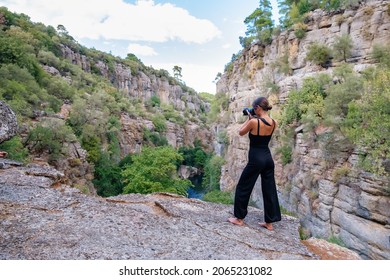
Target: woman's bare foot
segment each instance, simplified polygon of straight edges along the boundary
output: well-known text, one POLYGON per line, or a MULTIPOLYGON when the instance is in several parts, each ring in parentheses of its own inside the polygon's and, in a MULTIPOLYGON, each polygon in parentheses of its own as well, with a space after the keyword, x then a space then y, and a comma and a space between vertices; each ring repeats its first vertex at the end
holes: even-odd
POLYGON ((7 152, 1 151, 0 152, 0 158, 6 157, 8 155, 7 152))
POLYGON ((265 228, 271 231, 273 230, 273 227, 271 223, 259 223, 260 226, 265 228))
POLYGON ((232 218, 228 218, 228 221, 233 224, 241 226, 245 224, 244 223, 242 219, 234 218, 236 217, 230 217, 232 218))

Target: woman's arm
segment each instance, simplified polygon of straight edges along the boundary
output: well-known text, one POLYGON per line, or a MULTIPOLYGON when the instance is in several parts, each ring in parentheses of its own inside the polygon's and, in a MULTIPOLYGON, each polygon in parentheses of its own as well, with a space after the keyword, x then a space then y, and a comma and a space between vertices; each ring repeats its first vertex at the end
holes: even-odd
POLYGON ((252 119, 254 119, 250 116, 244 123, 241 127, 239 131, 239 135, 242 136, 243 136, 252 130, 253 126, 253 124, 252 119))

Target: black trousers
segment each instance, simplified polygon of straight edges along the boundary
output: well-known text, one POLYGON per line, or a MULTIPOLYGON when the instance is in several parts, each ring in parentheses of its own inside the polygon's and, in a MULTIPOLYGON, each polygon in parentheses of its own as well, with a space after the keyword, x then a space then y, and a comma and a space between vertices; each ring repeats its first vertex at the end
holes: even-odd
POLYGON ((251 148, 249 152, 249 160, 241 175, 238 183, 236 187, 234 206, 234 214, 236 218, 243 219, 245 218, 248 212, 247 207, 248 209, 249 200, 255 184, 259 176, 261 176, 261 183, 264 206, 264 221, 267 223, 273 223, 281 220, 281 216, 274 175, 274 163, 271 155, 268 149, 259 149, 251 148))

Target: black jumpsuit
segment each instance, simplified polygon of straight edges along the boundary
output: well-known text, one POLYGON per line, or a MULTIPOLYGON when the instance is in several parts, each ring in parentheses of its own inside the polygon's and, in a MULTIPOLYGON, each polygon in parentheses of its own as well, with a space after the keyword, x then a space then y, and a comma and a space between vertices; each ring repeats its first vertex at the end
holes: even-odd
MULTIPOLYGON (((261 183, 264 205, 264 221, 267 223, 273 223, 281 220, 281 216, 274 175, 274 162, 268 145, 271 139, 275 127, 275 123, 273 119, 273 123, 274 127, 270 135, 264 136, 260 135, 260 122, 258 118, 258 134, 254 135, 249 132, 250 146, 248 158, 248 162, 242 173, 236 188, 234 206, 234 216, 239 219, 244 219, 247 214, 247 209, 250 197, 258 176, 261 174, 261 183)), ((261 120, 266 126, 271 126, 265 119, 261 118, 261 120)))

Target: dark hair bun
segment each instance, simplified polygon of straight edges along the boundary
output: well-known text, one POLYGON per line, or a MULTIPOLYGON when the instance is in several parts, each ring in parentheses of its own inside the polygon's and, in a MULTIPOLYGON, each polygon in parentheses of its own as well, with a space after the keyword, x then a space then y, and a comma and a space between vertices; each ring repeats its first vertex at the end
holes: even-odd
POLYGON ((272 109, 272 107, 269 103, 267 99, 268 98, 262 97, 260 97, 256 99, 253 103, 253 107, 260 106, 264 111, 268 111, 272 109))

